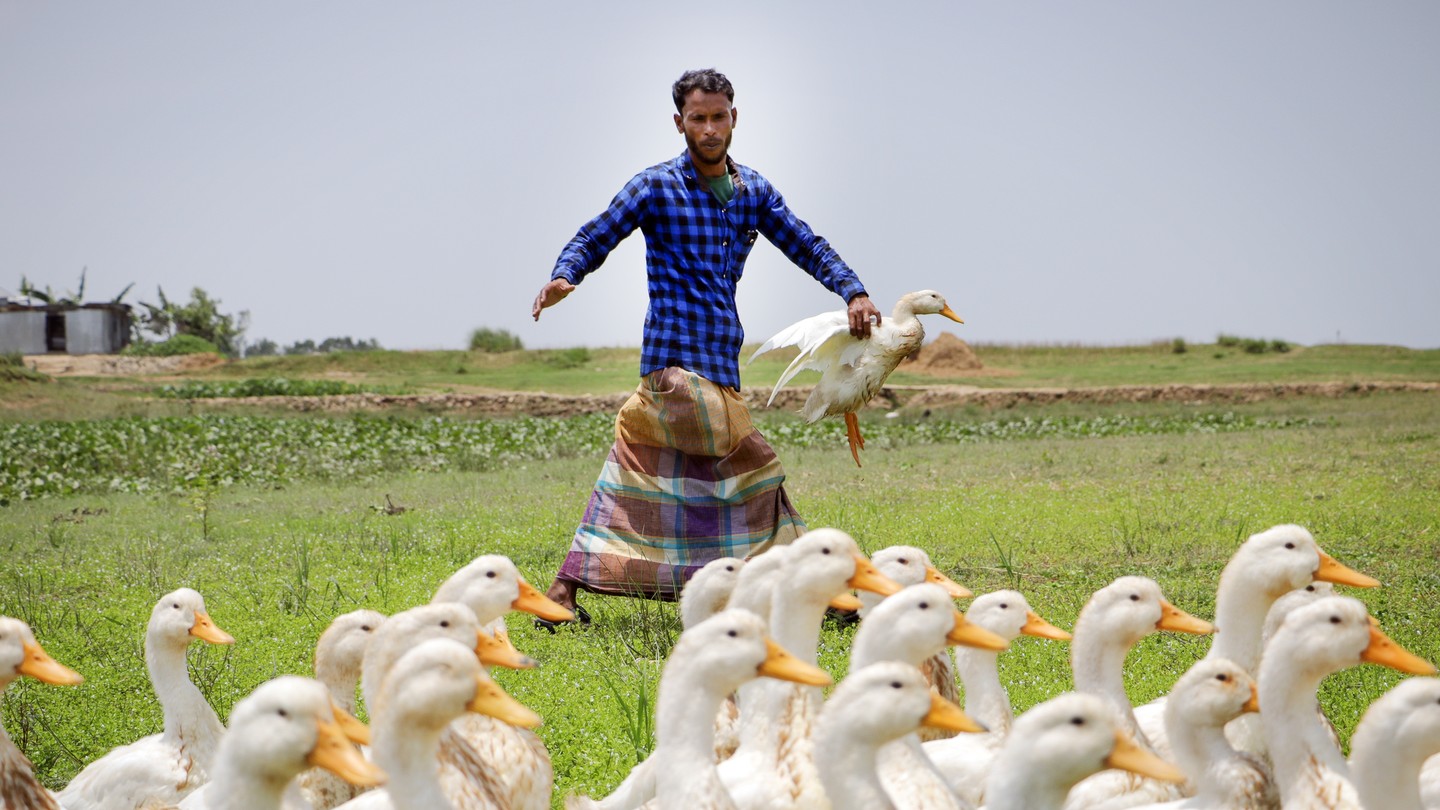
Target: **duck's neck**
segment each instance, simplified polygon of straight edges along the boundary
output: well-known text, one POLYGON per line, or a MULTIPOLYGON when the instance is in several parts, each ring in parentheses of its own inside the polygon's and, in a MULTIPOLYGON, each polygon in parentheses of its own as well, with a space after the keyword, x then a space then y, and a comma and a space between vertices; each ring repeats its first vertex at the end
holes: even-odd
POLYGON ((842 734, 824 734, 815 740, 815 759, 819 768, 819 775, 833 810, 893 810, 894 805, 883 787, 877 767, 878 747, 873 743, 842 734))
POLYGON ((1223 572, 1217 592, 1215 634, 1206 659, 1228 658, 1249 673, 1255 673, 1258 667, 1265 619, 1270 608, 1278 596, 1266 593, 1254 583, 1242 581, 1237 573, 1223 572))
POLYGON ((325 685, 335 703, 349 713, 354 714, 356 703, 356 689, 360 674, 357 667, 343 667, 321 664, 316 667, 316 679, 325 685))
POLYGON ((205 788, 205 802, 208 810, 277 810, 281 807, 283 794, 291 778, 269 773, 244 772, 234 766, 227 766, 223 759, 211 781, 205 788))
POLYGON ((1424 810, 1420 785, 1420 773, 1431 752, 1395 744, 1392 735, 1373 729, 1366 729, 1363 720, 1352 739, 1352 755, 1349 763, 1353 783, 1365 808, 1383 807, 1387 810, 1424 810))
POLYGON ((1262 660, 1258 686, 1260 704, 1263 708, 1265 741, 1273 762, 1275 779, 1280 788, 1282 804, 1298 801, 1316 781, 1334 777, 1346 783, 1350 779, 1348 766, 1326 731, 1316 709, 1316 689, 1329 672, 1317 668, 1300 669, 1294 665, 1298 658, 1278 648, 1262 660))
POLYGON ((725 689, 710 688, 700 674, 685 667, 682 662, 675 662, 676 666, 662 677, 656 703, 656 747, 652 760, 655 768, 657 797, 659 807, 684 807, 689 800, 687 791, 702 789, 729 799, 721 783, 714 759, 714 726, 716 714, 727 693, 725 689))
POLYGON ((1138 724, 1134 717, 1133 707, 1124 688, 1123 667, 1126 656, 1136 639, 1115 639, 1101 627, 1096 627, 1082 615, 1076 626, 1072 643, 1072 667, 1076 691, 1095 695, 1105 700, 1111 707, 1117 718, 1132 736, 1139 736, 1138 724))
POLYGON ((396 810, 452 810, 452 805, 445 796, 440 784, 438 755, 441 736, 446 727, 415 723, 397 713, 387 713, 377 718, 372 752, 375 762, 389 775, 386 789, 396 810))
POLYGON ((0 727, 0 808, 24 808, 38 810, 63 810, 44 787, 34 777, 32 765, 24 755, 12 742, 2 727, 0 727))
MULTIPOLYGON (((1236 755, 1235 750, 1226 739, 1223 726, 1197 725, 1185 722, 1172 710, 1166 714, 1166 730, 1175 760, 1198 791, 1199 795, 1208 799, 1217 799, 1223 796, 1223 786, 1208 776, 1212 766, 1236 755)), ((1167 709, 1179 708, 1172 699, 1167 705, 1167 709)), ((1216 801, 1217 805, 1224 802, 1216 801)))
POLYGON ((1025 760, 1027 754, 1013 745, 1002 749, 993 766, 985 787, 986 810, 1060 810, 1073 784, 1057 778, 1046 771, 1044 763, 1030 763, 1025 760))
POLYGON ((208 765, 209 756, 213 753, 223 732, 223 726, 201 692, 190 680, 186 662, 187 644, 168 643, 162 640, 150 639, 146 646, 146 662, 153 688, 162 708, 164 719, 164 734, 169 738, 186 740, 189 751, 202 765, 208 765))
POLYGON ((956 667, 965 689, 965 713, 984 724, 991 732, 1006 734, 1013 719, 1013 712, 1008 701, 1008 694, 998 678, 998 652, 958 646, 955 650, 956 667))

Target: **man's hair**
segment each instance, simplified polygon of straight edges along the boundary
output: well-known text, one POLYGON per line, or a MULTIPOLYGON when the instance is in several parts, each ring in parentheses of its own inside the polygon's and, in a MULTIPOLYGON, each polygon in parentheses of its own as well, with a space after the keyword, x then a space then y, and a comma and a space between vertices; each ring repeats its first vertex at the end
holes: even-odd
POLYGON ((712 68, 686 71, 672 86, 672 97, 678 112, 682 112, 685 99, 691 92, 698 90, 709 93, 724 93, 730 102, 734 102, 734 89, 730 81, 722 74, 712 68))

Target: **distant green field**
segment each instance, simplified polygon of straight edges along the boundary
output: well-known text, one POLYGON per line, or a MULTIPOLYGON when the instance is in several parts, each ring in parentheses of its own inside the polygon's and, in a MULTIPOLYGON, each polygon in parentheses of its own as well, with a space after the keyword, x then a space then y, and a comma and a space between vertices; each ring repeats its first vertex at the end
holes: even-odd
MULTIPOLYGON (((565 395, 631 392, 638 382, 639 349, 628 348, 521 351, 495 354, 458 351, 379 351, 254 358, 232 362, 207 370, 155 378, 59 378, 45 383, 0 378, 0 421, 186 414, 193 411, 189 402, 159 399, 162 387, 231 383, 257 386, 270 378, 361 386, 368 390, 423 392, 541 391, 565 395)), ((972 347, 986 368, 974 373, 937 376, 902 366, 888 380, 895 385, 961 384, 986 388, 1078 387, 1133 385, 1318 382, 1440 381, 1440 349, 1419 350, 1387 346, 1296 346, 1286 353, 1248 354, 1242 348, 1193 343, 1179 355, 1166 343, 1111 347, 1068 345, 1011 346, 982 344, 972 347)), ((753 346, 742 352, 742 386, 767 391, 778 378, 794 353, 778 352, 745 366, 753 346)), ((791 385, 811 385, 819 375, 803 371, 791 385)))

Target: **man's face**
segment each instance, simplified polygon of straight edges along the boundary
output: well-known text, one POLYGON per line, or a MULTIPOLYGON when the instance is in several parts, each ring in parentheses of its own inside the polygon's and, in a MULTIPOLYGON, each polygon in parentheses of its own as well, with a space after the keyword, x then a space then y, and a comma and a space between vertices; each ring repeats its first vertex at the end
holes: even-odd
POLYGON ((675 115, 676 128, 684 135, 689 150, 695 161, 705 167, 714 167, 724 163, 738 116, 725 94, 693 90, 685 99, 681 112, 675 115))

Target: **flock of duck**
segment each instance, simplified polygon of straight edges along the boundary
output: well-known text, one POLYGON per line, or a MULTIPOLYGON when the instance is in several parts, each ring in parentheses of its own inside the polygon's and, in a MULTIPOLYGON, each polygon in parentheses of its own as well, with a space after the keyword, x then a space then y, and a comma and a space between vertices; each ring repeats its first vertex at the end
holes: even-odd
MULTIPOLYGON (((895 545, 866 558, 845 532, 821 528, 748 561, 722 558, 696 573, 681 596, 682 633, 665 665, 656 702, 656 747, 608 797, 566 796, 567 809, 586 808, 989 808, 993 810, 1105 808, 1440 808, 1440 756, 1440 706, 1440 678, 1408 678, 1370 705, 1353 736, 1347 762, 1315 694, 1326 675, 1366 661, 1425 676, 1437 668, 1389 640, 1359 600, 1334 594, 1334 584, 1367 588, 1380 583, 1331 559, 1300 526, 1281 525, 1248 538, 1219 578, 1214 625, 1174 607, 1150 578, 1124 576, 1093 594, 1069 634, 1042 619, 1015 590, 977 596, 963 615, 953 603, 972 594, 937 571, 922 549, 895 545), (996 659, 1020 635, 1070 642, 1075 689, 1014 717, 996 659), (1160 700, 1134 708, 1123 689, 1122 668, 1128 650, 1147 634, 1164 631, 1215 635, 1210 651, 1160 700), (824 697, 832 678, 815 664, 822 621, 828 607, 860 611, 847 677, 824 697)), ((509 643, 503 616, 517 609, 554 621, 570 613, 534 590, 504 556, 486 555, 459 570, 440 586, 431 603, 387 617, 365 609, 337 617, 317 642, 314 679, 288 675, 266 682, 235 706, 225 728, 187 675, 184 652, 191 641, 234 642, 209 616, 200 593, 182 587, 156 603, 147 629, 145 662, 164 713, 164 731, 113 750, 87 766, 57 795, 38 784, 25 757, 0 729, 0 797, 6 810, 243 810, 548 808, 555 784, 548 752, 532 730, 541 719, 495 685, 487 668, 535 665, 509 643), (355 720, 357 686, 372 722, 355 720)), ((0 690, 22 675, 59 685, 81 683, 82 676, 45 654, 25 622, 0 616, 0 690)))

